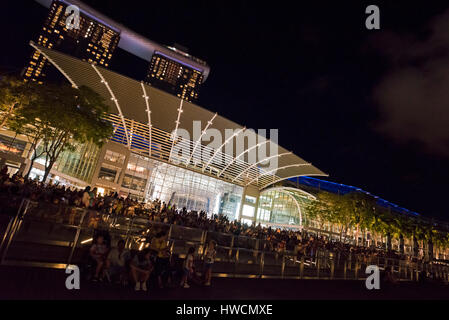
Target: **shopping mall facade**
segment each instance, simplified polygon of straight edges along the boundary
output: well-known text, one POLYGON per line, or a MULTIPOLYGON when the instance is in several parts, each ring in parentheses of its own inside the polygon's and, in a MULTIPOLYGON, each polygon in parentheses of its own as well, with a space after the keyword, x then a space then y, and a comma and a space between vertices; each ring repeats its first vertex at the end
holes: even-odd
MULTIPOLYGON (((77 145, 75 151, 64 152, 51 171, 50 179, 54 182, 81 188, 89 185, 98 189, 101 194, 116 192, 121 196, 134 198, 143 201, 158 199, 172 205, 197 211, 204 210, 210 214, 217 213, 248 223, 260 222, 266 225, 287 226, 300 229, 304 222, 303 205, 315 197, 311 194, 291 186, 284 186, 287 179, 299 176, 325 176, 326 174, 297 156, 281 147, 275 142, 256 133, 256 140, 251 142, 248 133, 254 132, 212 112, 143 83, 101 67, 31 43, 33 47, 43 54, 66 78, 74 87, 89 86, 103 96, 110 106, 110 112, 106 117, 114 125, 114 134, 104 146, 99 148, 92 144, 77 145), (211 139, 209 132, 224 138, 218 144, 215 140, 215 149, 205 142, 211 139), (192 139, 180 139, 181 130, 192 139), (268 162, 276 164, 275 168, 266 166, 268 162), (243 149, 238 146, 243 140, 243 149)), ((3 129, 0 133, 0 165, 8 165, 11 173, 29 170, 29 146, 25 138, 3 129)), ((31 171, 31 178, 43 177, 44 159, 37 159, 31 171)))
MULTIPOLYGON (((223 214, 231 220, 239 220, 246 224, 257 223, 267 226, 307 230, 326 234, 336 239, 341 235, 332 223, 319 224, 307 217, 306 207, 320 190, 320 183, 332 184, 315 178, 318 186, 312 186, 313 180, 298 182, 313 176, 327 176, 321 170, 280 146, 276 142, 258 135, 251 143, 249 135, 245 141, 245 133, 252 131, 217 114, 146 84, 101 67, 31 43, 34 48, 42 53, 74 87, 88 86, 103 96, 110 106, 110 112, 104 117, 113 124, 114 134, 101 148, 89 143, 75 146, 75 150, 63 152, 50 173, 51 182, 79 188, 96 187, 100 195, 116 192, 123 197, 129 197, 143 201, 158 199, 172 205, 194 211, 204 210, 209 214, 223 214), (211 136, 224 138, 211 148, 211 136), (191 139, 180 137, 182 132, 191 139)), ((29 169, 31 156, 27 138, 0 127, 0 166, 7 164, 10 174, 25 172, 29 169)), ((31 172, 30 178, 43 178, 45 163, 40 159, 36 159, 31 172)), ((380 203, 384 208, 388 207, 400 214, 418 215, 388 203, 380 203)), ((413 253, 413 239, 405 239, 402 247, 405 253, 413 253)), ((336 184, 339 194, 364 191, 359 189, 343 190, 341 185, 336 184)), ((399 250, 401 245, 398 239, 393 239, 392 248, 399 250)), ((366 233, 360 241, 370 239, 366 233)), ((387 238, 382 237, 381 244, 387 243, 387 238)), ((327 192, 336 192, 329 185, 327 192)), ((449 256, 447 248, 443 256, 449 256)), ((347 231, 355 235, 355 230, 347 231)))

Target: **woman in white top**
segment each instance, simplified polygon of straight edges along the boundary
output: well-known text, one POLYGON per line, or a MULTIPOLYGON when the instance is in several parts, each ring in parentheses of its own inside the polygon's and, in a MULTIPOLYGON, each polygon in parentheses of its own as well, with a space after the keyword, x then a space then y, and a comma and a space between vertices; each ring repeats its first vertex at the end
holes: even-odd
POLYGON ((215 246, 216 248, 216 242, 213 240, 209 242, 209 243, 205 250, 204 255, 205 277, 205 286, 210 286, 211 283, 212 267, 216 257, 216 251, 215 246))

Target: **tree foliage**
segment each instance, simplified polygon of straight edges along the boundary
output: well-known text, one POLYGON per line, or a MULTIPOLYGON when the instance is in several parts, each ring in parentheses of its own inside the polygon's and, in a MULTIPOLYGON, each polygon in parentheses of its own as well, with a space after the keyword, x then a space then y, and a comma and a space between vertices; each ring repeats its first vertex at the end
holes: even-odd
POLYGON ((73 144, 91 142, 100 146, 112 135, 113 129, 112 125, 101 117, 109 108, 102 97, 90 88, 84 86, 77 89, 67 85, 49 84, 39 85, 34 97, 26 107, 16 109, 13 116, 8 120, 8 126, 18 133, 26 135, 30 141, 33 154, 31 162, 40 157, 45 157, 45 167, 44 182, 54 164, 64 150, 73 150, 73 144))
POLYGON ((348 229, 354 227, 358 232, 369 230, 376 236, 390 236, 397 239, 404 237, 410 238, 414 237, 418 240, 431 241, 440 247, 449 247, 449 233, 445 230, 437 229, 436 224, 432 226, 428 221, 399 214, 377 205, 375 199, 366 194, 355 192, 341 195, 320 191, 317 196, 316 200, 309 203, 306 207, 307 217, 318 222, 321 227, 327 222, 334 224, 339 228, 340 236, 347 233, 348 229))
POLYGON ((32 103, 38 96, 38 85, 34 82, 25 82, 21 79, 13 76, 0 76, 0 127, 3 127, 12 116, 17 109, 26 107, 32 103))

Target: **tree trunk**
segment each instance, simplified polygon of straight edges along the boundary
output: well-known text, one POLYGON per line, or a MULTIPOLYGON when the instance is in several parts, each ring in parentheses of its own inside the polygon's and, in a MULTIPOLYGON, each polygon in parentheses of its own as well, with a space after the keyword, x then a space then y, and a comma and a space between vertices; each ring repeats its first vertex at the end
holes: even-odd
POLYGON ((46 183, 46 181, 55 162, 55 160, 50 160, 48 164, 49 165, 45 167, 44 177, 43 178, 43 182, 46 183))
POLYGON ((33 167, 34 161, 35 163, 35 158, 31 160, 30 161, 30 167, 29 167, 27 172, 25 176, 23 177, 26 179, 28 179, 30 174, 33 167))

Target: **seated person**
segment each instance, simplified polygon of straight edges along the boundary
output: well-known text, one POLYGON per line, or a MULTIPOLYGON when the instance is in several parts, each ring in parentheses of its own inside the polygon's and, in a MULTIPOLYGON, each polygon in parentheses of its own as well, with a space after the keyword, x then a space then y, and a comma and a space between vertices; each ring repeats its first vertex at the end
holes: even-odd
POLYGON ((90 249, 90 255, 92 258, 96 263, 96 268, 94 277, 93 281, 98 281, 100 273, 102 272, 105 265, 106 257, 107 257, 108 249, 104 241, 104 237, 102 235, 98 235, 94 241, 94 242, 90 249))
POLYGON ((132 259, 130 263, 131 275, 132 278, 135 282, 135 290, 138 291, 141 289, 144 291, 147 291, 147 287, 146 284, 154 268, 153 264, 151 260, 151 251, 148 249, 143 250, 145 251, 140 252, 132 259))
POLYGON ((109 270, 109 274, 113 277, 117 274, 120 278, 120 282, 125 283, 127 278, 126 275, 126 265, 130 258, 130 252, 125 247, 125 241, 122 239, 118 241, 116 248, 112 248, 107 257, 106 264, 107 262, 107 269, 109 270))

